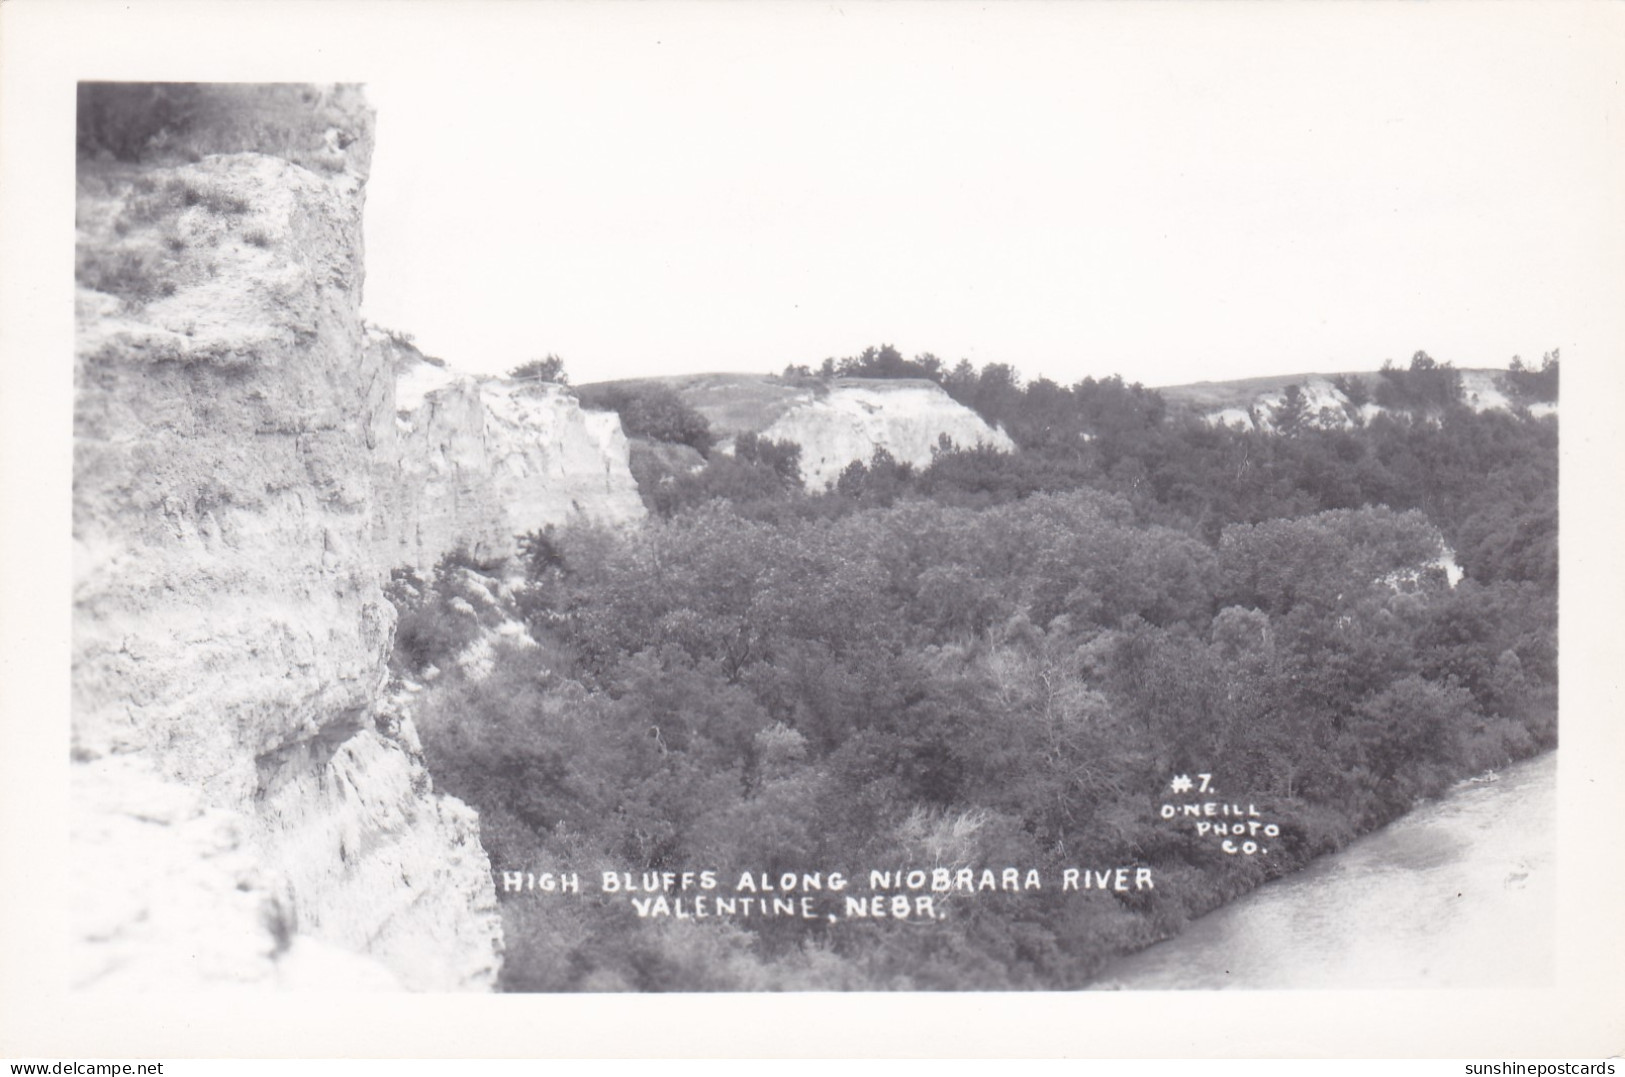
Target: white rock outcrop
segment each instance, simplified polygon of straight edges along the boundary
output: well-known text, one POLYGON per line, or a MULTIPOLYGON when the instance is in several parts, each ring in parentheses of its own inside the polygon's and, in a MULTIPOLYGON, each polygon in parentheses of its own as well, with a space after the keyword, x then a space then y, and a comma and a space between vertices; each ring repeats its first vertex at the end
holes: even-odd
MULTIPOLYGON (((1327 378, 1319 375, 1311 375, 1298 382, 1305 408, 1303 423, 1305 427, 1323 429, 1343 429, 1354 425, 1347 397, 1333 386, 1327 378)), ((1210 414, 1207 420, 1215 424, 1276 433, 1275 412, 1285 403, 1286 395, 1284 389, 1260 394, 1248 409, 1232 407, 1210 414)))
MULTIPOLYGON (((937 383, 923 379, 824 378, 714 373, 627 380, 583 388, 589 399, 607 396, 606 390, 675 392, 680 401, 704 417, 717 440, 712 451, 730 454, 738 435, 751 433, 799 444, 801 476, 808 490, 821 491, 854 462, 869 463, 877 449, 885 449, 895 460, 921 468, 928 466, 944 435, 962 450, 983 445, 1005 453, 1016 450, 1006 433, 952 398, 937 383)), ((647 465, 655 452, 662 457, 652 470, 673 474, 700 468, 704 459, 687 448, 640 439, 635 447, 647 465)))
POLYGON ((1492 372, 1480 370, 1461 371, 1462 399, 1475 412, 1498 410, 1510 411, 1514 409, 1514 403, 1501 388, 1492 372))
MULTIPOLYGON (((392 448, 379 455, 376 476, 381 489, 376 531, 384 546, 380 554, 387 564, 429 568, 443 554, 461 547, 478 558, 512 555, 517 535, 577 519, 617 525, 641 519, 646 512, 629 465, 629 446, 616 414, 584 410, 570 391, 556 384, 460 374, 424 357, 400 339, 375 331, 369 333, 369 347, 383 356, 394 372, 392 448)), ((379 434, 380 445, 391 445, 391 438, 379 434)))
POLYGON ((922 380, 837 379, 825 394, 809 394, 793 403, 761 433, 768 438, 793 441, 801 446, 801 470, 806 487, 820 491, 854 461, 868 462, 881 447, 899 461, 919 467, 928 466, 943 435, 961 449, 984 445, 1009 453, 1016 448, 1008 435, 953 399, 935 383, 922 380))
MULTIPOLYGON (((1305 406, 1303 425, 1308 428, 1329 429, 1347 429, 1369 421, 1384 411, 1378 404, 1367 402, 1357 408, 1327 377, 1311 374, 1297 380, 1305 406)), ((1233 406, 1206 413, 1204 417, 1209 424, 1270 433, 1277 432, 1276 412, 1285 402, 1284 388, 1260 393, 1245 408, 1233 406)), ((1492 370, 1465 370, 1460 372, 1463 403, 1476 412, 1515 410, 1516 405, 1501 388, 1492 370)), ((1536 403, 1528 407, 1529 414, 1536 417, 1556 414, 1556 403, 1536 403)))
POLYGON ((162 165, 80 158, 74 482, 73 746, 75 987, 324 986, 480 990, 494 985, 501 941, 492 882, 472 810, 434 792, 413 737, 381 704, 395 613, 381 592, 388 568, 376 557, 377 455, 391 450, 393 374, 364 347, 358 310, 362 281, 361 209, 373 119, 356 88, 203 87, 201 107, 250 116, 227 131, 284 133, 274 152, 209 152, 194 163, 173 152, 162 165), (288 152, 302 138, 317 150, 288 152))

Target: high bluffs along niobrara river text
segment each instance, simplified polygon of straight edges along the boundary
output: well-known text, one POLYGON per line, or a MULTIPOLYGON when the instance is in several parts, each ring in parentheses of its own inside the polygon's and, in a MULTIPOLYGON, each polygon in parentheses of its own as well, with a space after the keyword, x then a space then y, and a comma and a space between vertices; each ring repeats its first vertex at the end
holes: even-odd
POLYGON ((848 357, 780 356, 778 372, 595 383, 565 355, 492 378, 423 354, 406 327, 363 327, 361 222, 373 118, 356 87, 84 84, 80 97, 74 522, 73 829, 75 985, 123 989, 239 983, 489 990, 1064 989, 1091 985, 1112 962, 1432 801, 1458 784, 1556 744, 1557 355, 1469 370, 1419 351, 1360 371, 1153 390, 1102 372, 1073 384, 876 345, 848 357))

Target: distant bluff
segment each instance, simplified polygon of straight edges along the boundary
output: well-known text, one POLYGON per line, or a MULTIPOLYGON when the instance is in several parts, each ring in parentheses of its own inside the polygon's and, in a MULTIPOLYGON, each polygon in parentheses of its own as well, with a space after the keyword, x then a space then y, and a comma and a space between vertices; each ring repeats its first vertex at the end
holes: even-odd
POLYGON ((630 380, 582 387, 588 398, 611 385, 632 389, 658 385, 675 391, 679 398, 709 421, 712 432, 720 437, 718 451, 730 452, 732 439, 743 433, 756 433, 777 441, 792 441, 801 447, 800 463, 803 481, 808 491, 821 491, 854 461, 867 463, 880 448, 899 462, 924 468, 945 436, 961 449, 983 445, 1007 452, 1016 450, 1011 438, 970 409, 952 399, 939 385, 926 379, 816 378, 786 378, 774 375, 704 374, 630 380))
MULTIPOLYGON (((1309 373, 1218 382, 1203 382, 1157 389, 1173 406, 1187 410, 1213 424, 1268 433, 1280 433, 1278 418, 1287 401, 1289 387, 1296 386, 1302 401, 1302 426, 1314 429, 1347 429, 1368 421, 1387 410, 1373 398, 1382 376, 1376 373, 1323 374, 1309 373), (1355 387, 1353 397, 1339 385, 1355 387)), ((1507 392, 1501 380, 1505 373, 1487 369, 1462 369, 1459 373, 1462 403, 1476 412, 1515 410, 1520 404, 1507 392)), ((1531 416, 1557 414, 1556 402, 1537 401, 1526 404, 1531 416)))

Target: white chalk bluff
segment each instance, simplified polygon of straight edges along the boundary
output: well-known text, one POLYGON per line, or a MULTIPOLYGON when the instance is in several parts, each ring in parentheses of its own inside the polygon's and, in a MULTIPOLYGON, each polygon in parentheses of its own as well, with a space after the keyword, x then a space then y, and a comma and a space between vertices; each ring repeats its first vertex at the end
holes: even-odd
POLYGON ((937 383, 923 379, 836 378, 795 382, 776 377, 741 374, 701 374, 624 382, 630 387, 654 382, 668 387, 709 421, 712 431, 722 436, 721 451, 731 452, 732 438, 749 431, 773 440, 791 441, 801 448, 800 465, 806 490, 822 493, 853 462, 869 464, 876 450, 883 449, 897 461, 922 469, 929 466, 944 436, 962 450, 980 446, 1011 453, 1017 448, 1007 434, 949 396, 937 383))
POLYGON ((392 428, 375 430, 378 453, 376 531, 385 563, 427 570, 445 553, 460 549, 481 560, 514 555, 517 535, 574 520, 620 525, 642 519, 646 512, 629 465, 629 445, 616 414, 583 410, 575 396, 557 384, 456 373, 438 360, 427 359, 402 337, 375 329, 368 332, 368 348, 382 353, 393 376, 394 401, 386 416, 392 428))
POLYGON ((896 460, 921 468, 929 466, 940 438, 946 436, 960 448, 988 446, 1003 452, 1015 452, 1015 445, 1003 430, 989 426, 977 413, 953 400, 939 386, 924 380, 867 381, 862 379, 842 379, 825 395, 792 406, 762 433, 768 438, 792 441, 802 446, 802 465, 806 487, 816 491, 835 481, 852 461, 867 463, 876 449, 885 448, 896 460))
POLYGON ((195 144, 179 119, 149 140, 162 154, 85 153, 83 93, 78 198, 72 720, 72 982, 77 989, 180 990, 221 986, 491 990, 499 967, 502 929, 474 811, 434 791, 411 724, 382 703, 395 614, 381 591, 400 539, 379 524, 402 497, 398 484, 380 481, 401 468, 390 356, 366 345, 360 319, 363 192, 372 146, 372 114, 356 87, 203 87, 162 105, 194 119, 195 144))

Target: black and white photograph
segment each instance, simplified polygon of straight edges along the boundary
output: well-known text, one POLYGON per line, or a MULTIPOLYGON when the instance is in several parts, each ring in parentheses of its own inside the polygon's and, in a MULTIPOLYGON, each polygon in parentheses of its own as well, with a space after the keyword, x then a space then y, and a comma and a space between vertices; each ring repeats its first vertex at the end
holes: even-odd
MULTIPOLYGON (((844 1012, 846 1004, 1044 1006, 1049 1033, 986 1050, 1091 1053, 1080 1026, 1213 1008, 1237 1039, 1208 1024, 1149 1053, 1268 1053, 1273 1018, 1349 998, 1392 1015, 1437 1010, 1442 1053, 1613 1054, 1620 1034, 1618 875, 1618 501, 1606 428, 1618 410, 1625 219, 1619 10, 1595 4, 366 4, 154 6, 164 63, 112 32, 144 18, 116 4, 13 5, 12 28, 53 8, 65 46, 29 123, 55 155, 40 217, 48 255, 21 273, 9 241, 5 309, 47 322, 55 350, 4 349, 44 384, 30 442, 6 426, 7 531, 45 528, 35 569, 7 554, 7 848, 31 788, 48 786, 50 915, 9 914, 5 946, 68 1008, 158 1007, 162 1000, 440 1000, 468 1015, 630 1006, 661 1014, 844 1012)), ((1428 1054, 1427 1029, 1384 1019, 1404 1055, 1428 1054)), ((1349 1026, 1281 1050, 1336 1055, 1349 1026)), ((972 1053, 967 1025, 914 1052, 972 1053)), ((513 1025, 520 1055, 561 1044, 513 1025)))

